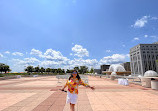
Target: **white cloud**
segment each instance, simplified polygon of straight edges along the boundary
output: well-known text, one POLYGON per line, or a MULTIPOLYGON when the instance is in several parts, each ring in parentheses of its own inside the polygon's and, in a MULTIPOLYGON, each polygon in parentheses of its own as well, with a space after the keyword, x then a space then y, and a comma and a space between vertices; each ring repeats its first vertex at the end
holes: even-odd
POLYGON ((61 53, 60 51, 56 51, 51 49, 47 49, 46 52, 45 52, 43 57, 47 59, 47 60, 51 60, 62 61, 68 60, 66 56, 65 58, 61 53))
POLYGON ((49 61, 45 60, 47 61, 42 61, 40 65, 41 66, 46 68, 50 67, 48 68, 56 68, 59 64, 59 62, 51 61, 49 61))
POLYGON ((32 58, 24 58, 24 60, 18 59, 13 59, 13 62, 17 65, 26 65, 24 66, 33 65, 41 62, 39 61, 41 60, 39 60, 35 58, 31 57, 32 58))
POLYGON ((1 54, 0 52, 0 57, 5 57, 1 54))
POLYGON ((153 35, 149 37, 153 39, 152 40, 153 42, 157 42, 158 40, 158 36, 154 35, 153 35))
POLYGON ((149 35, 144 35, 145 38, 149 37, 147 36, 149 35))
POLYGON ((116 64, 121 63, 126 61, 127 58, 128 60, 129 56, 128 54, 124 55, 126 54, 114 54, 111 56, 107 56, 103 58, 99 61, 99 64, 116 64))
POLYGON ((147 38, 153 42, 157 42, 158 40, 158 36, 156 35, 144 35, 145 38, 147 38))
POLYGON ((149 36, 152 38, 158 38, 156 35, 151 35, 153 36, 149 36))
POLYGON ((140 19, 136 20, 135 24, 133 25, 132 26, 132 27, 139 28, 146 26, 144 25, 148 22, 148 18, 151 16, 144 16, 140 19))
POLYGON ((134 25, 131 25, 132 27, 137 28, 141 28, 145 26, 145 24, 147 24, 149 20, 158 20, 158 17, 144 16, 140 19, 138 19, 136 20, 134 25))
POLYGON ((3 53, 10 54, 10 53, 11 52, 7 51, 3 53))
POLYGON ((15 55, 22 56, 23 56, 23 53, 18 52, 15 52, 11 54, 13 55, 17 56, 15 55))
POLYGON ((52 49, 47 49, 45 53, 43 55, 41 51, 34 49, 32 49, 30 54, 32 55, 36 55, 42 58, 46 59, 46 61, 64 61, 68 60, 68 58, 63 56, 60 51, 56 51, 52 49))
MULTIPOLYGON (((77 54, 75 55, 82 58, 75 58, 71 60, 66 57, 64 57, 60 51, 58 51, 51 49, 47 49, 45 53, 42 53, 41 51, 34 49, 32 49, 30 53, 31 55, 35 55, 39 56, 42 60, 38 60, 38 59, 33 57, 21 59, 13 59, 12 61, 14 65, 13 70, 16 71, 22 71, 26 66, 30 65, 35 66, 33 67, 40 65, 38 66, 47 68, 49 67, 52 68, 56 68, 71 69, 75 67, 76 66, 86 66, 90 68, 92 67, 96 68, 100 68, 100 65, 105 64, 113 64, 125 62, 128 57, 129 59, 129 54, 125 55, 126 54, 113 54, 112 56, 108 56, 104 57, 98 61, 99 60, 93 59, 84 59, 81 57, 88 56, 88 52, 86 48, 85 50, 81 45, 75 45, 72 49, 72 50, 74 53, 74 55, 77 54)), ((107 52, 110 52, 110 50, 108 51, 107 49, 107 52)), ((72 53, 69 54, 72 55, 72 53)))
POLYGON ((69 62, 70 60, 68 60, 70 59, 61 61, 53 60, 46 60, 42 61, 39 65, 46 68, 48 67, 53 68, 62 68, 66 67, 70 65, 69 62))
POLYGON ((110 50, 106 50, 107 53, 113 52, 110 50))
POLYGON ((125 47, 125 45, 122 45, 122 47, 125 47))
POLYGON ((42 52, 38 50, 34 49, 32 49, 30 53, 32 55, 36 55, 40 57, 42 57, 42 52))
POLYGON ((26 64, 30 64, 41 63, 39 62, 41 61, 36 58, 33 57, 29 58, 24 58, 24 61, 26 61, 26 64))
POLYGON ((70 53, 70 57, 71 56, 74 54, 70 53))
POLYGON ((132 40, 140 40, 138 39, 140 38, 136 37, 132 40))
POLYGON ((126 54, 127 57, 130 57, 130 54, 126 54))
POLYGON ((67 65, 66 68, 74 68, 76 66, 86 66, 90 68, 91 67, 97 67, 98 65, 98 61, 95 59, 90 59, 76 58, 78 59, 74 58, 73 60, 69 60, 67 65))
POLYGON ((39 56, 40 57, 46 60, 41 61, 41 63, 39 65, 43 67, 47 67, 56 68, 62 67, 61 68, 65 66, 63 65, 67 65, 69 60, 66 56, 65 58, 60 51, 58 51, 51 49, 47 49, 45 53, 43 55, 41 51, 34 49, 32 49, 30 54, 39 56))
POLYGON ((87 49, 83 48, 81 45, 77 45, 77 43, 72 49, 72 50, 75 54, 73 55, 80 57, 89 56, 89 51, 88 53, 87 49))
POLYGON ((35 67, 39 65, 41 61, 35 58, 31 57, 32 58, 24 58, 23 60, 21 59, 12 59, 12 61, 11 61, 13 64, 13 66, 11 66, 12 71, 21 72, 23 72, 26 67, 30 65, 35 67))
POLYGON ((158 17, 151 17, 151 20, 158 20, 158 17))

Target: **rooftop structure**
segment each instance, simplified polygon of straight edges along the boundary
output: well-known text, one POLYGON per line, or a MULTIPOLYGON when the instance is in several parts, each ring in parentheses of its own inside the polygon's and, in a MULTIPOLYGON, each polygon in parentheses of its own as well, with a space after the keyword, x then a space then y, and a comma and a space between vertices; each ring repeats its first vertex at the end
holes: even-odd
POLYGON ((141 44, 137 45, 130 49, 130 59, 131 71, 133 75, 143 75, 146 71, 151 70, 158 72, 157 66, 156 65, 156 61, 158 58, 158 44, 154 43, 152 44, 141 44))

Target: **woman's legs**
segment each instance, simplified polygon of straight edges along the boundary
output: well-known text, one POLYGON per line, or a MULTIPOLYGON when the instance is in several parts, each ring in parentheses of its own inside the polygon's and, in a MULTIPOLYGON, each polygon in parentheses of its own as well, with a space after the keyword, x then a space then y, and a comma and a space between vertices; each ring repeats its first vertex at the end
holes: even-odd
POLYGON ((76 104, 71 104, 70 102, 70 111, 75 111, 75 107, 74 109, 75 105, 76 104))
POLYGON ((70 102, 70 111, 72 111, 71 104, 70 102))

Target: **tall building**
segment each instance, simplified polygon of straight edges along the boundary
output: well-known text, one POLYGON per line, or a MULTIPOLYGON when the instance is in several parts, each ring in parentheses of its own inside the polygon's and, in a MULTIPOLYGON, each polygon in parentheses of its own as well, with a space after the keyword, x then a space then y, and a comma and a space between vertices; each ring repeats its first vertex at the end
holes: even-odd
POLYGON ((101 65, 101 74, 102 72, 103 71, 107 71, 109 69, 110 65, 101 65))
POLYGON ((127 71, 131 71, 130 62, 126 62, 121 64, 125 69, 127 71))
POLYGON ((154 44, 141 44, 137 45, 134 47, 130 49, 130 60, 131 70, 132 74, 137 75, 144 75, 144 73, 148 70, 153 70, 157 72, 158 72, 158 69, 156 65, 156 61, 158 58, 158 44, 156 43, 152 43, 154 44))

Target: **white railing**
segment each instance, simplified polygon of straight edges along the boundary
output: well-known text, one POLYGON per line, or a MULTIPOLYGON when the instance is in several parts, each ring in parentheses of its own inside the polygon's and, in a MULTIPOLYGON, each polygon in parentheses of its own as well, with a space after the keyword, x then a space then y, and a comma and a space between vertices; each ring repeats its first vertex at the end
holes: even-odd
MULTIPOLYGON (((56 77, 58 80, 59 83, 59 79, 68 79, 70 76, 70 74, 67 74, 63 75, 56 75, 56 77)), ((81 79, 86 83, 88 83, 88 79, 87 75, 82 75, 80 74, 81 79)))

